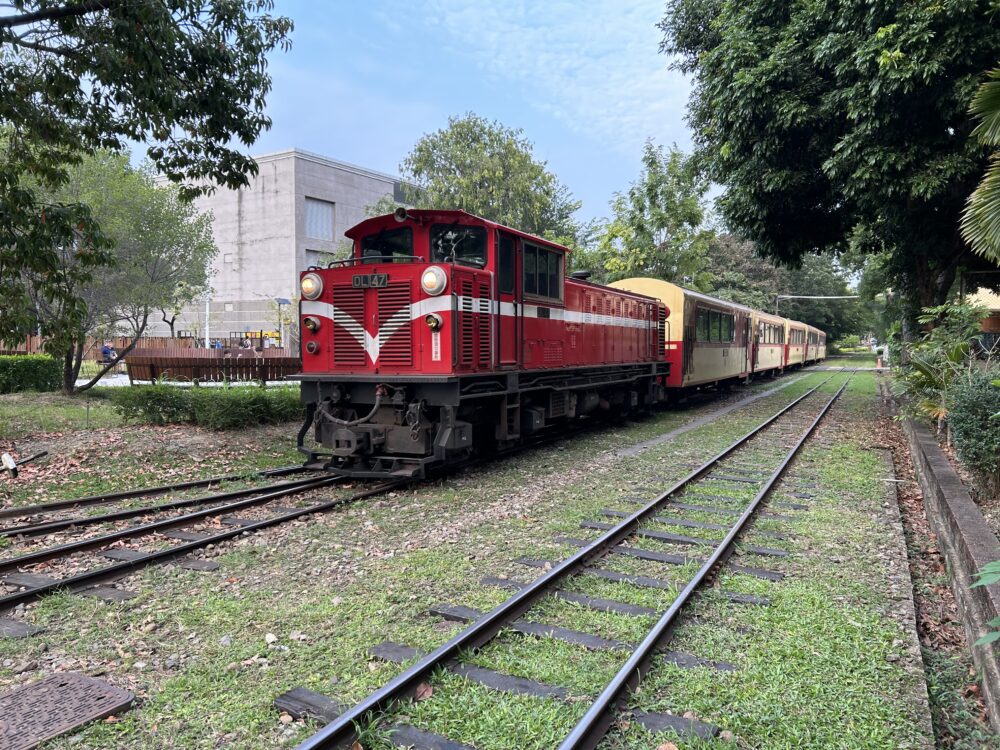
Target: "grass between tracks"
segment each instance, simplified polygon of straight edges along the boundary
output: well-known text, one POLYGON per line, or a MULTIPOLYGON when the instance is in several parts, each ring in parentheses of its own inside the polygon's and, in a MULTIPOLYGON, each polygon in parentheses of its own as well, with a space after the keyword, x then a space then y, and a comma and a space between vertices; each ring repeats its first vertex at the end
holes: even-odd
MULTIPOLYGON (((487 609, 504 600, 509 592, 479 583, 485 575, 528 581, 540 572, 512 562, 521 555, 558 561, 577 548, 554 542, 556 535, 588 539, 600 532, 578 528, 581 520, 602 520, 601 509, 632 510, 628 496, 651 496, 767 416, 772 409, 827 377, 815 373, 778 394, 634 457, 617 459, 611 449, 648 438, 719 405, 662 414, 635 426, 612 428, 337 513, 246 537, 217 551, 222 570, 207 575, 168 567, 147 570, 126 582, 140 596, 119 606, 65 594, 49 597, 24 615, 47 631, 28 641, 0 641, 0 688, 59 668, 95 673, 137 692, 142 704, 117 720, 88 727, 71 739, 75 748, 266 748, 295 743, 316 728, 297 721, 284 726, 270 702, 281 691, 301 685, 349 703, 361 699, 402 669, 370 658, 368 649, 386 640, 429 650, 462 627, 427 614, 439 602, 487 609)), ((918 666, 907 651, 899 600, 887 587, 887 578, 905 576, 905 561, 884 515, 885 490, 879 457, 857 447, 875 401, 871 374, 858 374, 824 430, 828 444, 811 444, 793 475, 816 476, 815 497, 808 511, 776 511, 796 516, 792 523, 759 520, 745 542, 790 550, 787 560, 747 555, 741 563, 788 572, 781 584, 728 573, 700 599, 669 647, 737 665, 733 673, 656 664, 632 703, 646 709, 688 713, 732 732, 742 748, 923 748, 918 666), (722 590, 762 594, 773 602, 770 607, 734 606, 719 596, 722 590), (755 533, 764 530, 792 532, 795 538, 781 542, 755 533)), ((433 678, 433 695, 392 715, 481 749, 554 747, 626 657, 622 652, 591 652, 553 640, 539 641, 507 632, 468 660, 474 663, 567 688, 572 698, 565 702, 499 694, 443 673, 433 678)), ((592 612, 565 602, 547 600, 531 611, 529 618, 632 643, 640 639, 653 620, 592 612)), ((585 576, 573 582, 573 590, 663 610, 675 594, 585 576)), ((733 747, 729 742, 691 743, 666 735, 653 738, 635 722, 617 725, 603 747, 639 749, 670 740, 683 747, 733 747)), ((615 557, 604 567, 681 581, 696 569, 615 557)), ((373 725, 362 740, 366 749, 385 746, 379 729, 373 725)), ((684 517, 724 524, 725 516, 685 513, 684 517)), ((708 538, 712 531, 660 527, 708 538)), ((643 548, 667 549, 646 539, 643 548)), ((49 746, 69 747, 67 738, 49 746)))

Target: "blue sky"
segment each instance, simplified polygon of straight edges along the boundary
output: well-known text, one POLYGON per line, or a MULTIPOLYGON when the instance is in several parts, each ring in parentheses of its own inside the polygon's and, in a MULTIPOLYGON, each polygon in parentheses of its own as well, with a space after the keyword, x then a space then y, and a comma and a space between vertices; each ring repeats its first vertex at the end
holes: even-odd
POLYGON ((535 152, 583 203, 579 218, 606 216, 612 192, 625 189, 638 174, 644 139, 690 148, 690 135, 683 118, 690 85, 682 75, 667 69, 668 59, 657 51, 661 35, 655 25, 664 12, 662 0, 567 1, 490 3, 486 0, 403 0, 318 2, 278 0, 276 12, 292 17, 296 25, 291 52, 271 55, 273 86, 267 105, 274 126, 251 148, 254 155, 296 147, 393 174, 420 135, 445 126, 448 117, 470 111, 522 130, 535 146, 535 152))

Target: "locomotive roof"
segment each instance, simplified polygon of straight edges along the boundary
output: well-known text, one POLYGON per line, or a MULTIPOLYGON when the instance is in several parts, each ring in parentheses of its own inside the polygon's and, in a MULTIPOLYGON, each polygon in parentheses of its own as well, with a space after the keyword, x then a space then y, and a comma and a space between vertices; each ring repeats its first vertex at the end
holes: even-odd
MULTIPOLYGON (((412 209, 407 209, 407 215, 420 224, 437 222, 444 223, 451 222, 461 219, 471 220, 484 225, 492 229, 499 229, 535 243, 560 250, 566 253, 571 253, 570 249, 562 245, 532 234, 521 231, 496 222, 491 221, 462 210, 412 209)), ((346 231, 344 235, 353 240, 383 226, 386 220, 394 218, 391 213, 367 219, 357 224, 346 231)))

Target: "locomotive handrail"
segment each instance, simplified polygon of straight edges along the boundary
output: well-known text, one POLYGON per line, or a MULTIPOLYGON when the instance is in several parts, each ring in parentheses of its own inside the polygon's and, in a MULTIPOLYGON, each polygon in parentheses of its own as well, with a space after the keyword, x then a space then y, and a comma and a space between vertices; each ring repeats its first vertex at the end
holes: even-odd
MULTIPOLYGON (((421 256, 411 255, 390 255, 370 256, 359 257, 353 256, 344 259, 332 261, 326 265, 326 269, 331 269, 337 266, 355 265, 361 262, 377 262, 379 261, 404 259, 418 261, 424 260, 421 256)), ((319 266, 310 266, 309 269, 324 270, 319 266)))
MULTIPOLYGON (((392 261, 403 259, 428 263, 432 262, 425 259, 421 256, 411 255, 384 255, 380 256, 363 256, 359 258, 354 256, 329 262, 324 269, 330 269, 340 266, 356 265, 360 263, 369 262, 392 261)), ((487 264, 461 259, 452 258, 433 262, 435 263, 466 266, 481 270, 485 268, 487 264)), ((324 270, 323 266, 312 265, 306 270, 324 270)))

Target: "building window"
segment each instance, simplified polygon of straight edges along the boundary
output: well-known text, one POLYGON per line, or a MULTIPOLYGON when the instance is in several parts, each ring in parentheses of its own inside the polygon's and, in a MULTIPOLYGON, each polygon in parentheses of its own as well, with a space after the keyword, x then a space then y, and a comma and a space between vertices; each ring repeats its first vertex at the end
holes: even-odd
POLYGON ((234 304, 230 302, 226 302, 228 303, 224 303, 224 308, 225 312, 233 312, 234 310, 234 304))
POLYGON ((234 253, 225 253, 223 257, 223 261, 228 264, 234 262, 235 258, 234 253))
POLYGON ((328 241, 334 241, 334 203, 307 197, 305 201, 305 235, 310 238, 328 241))

